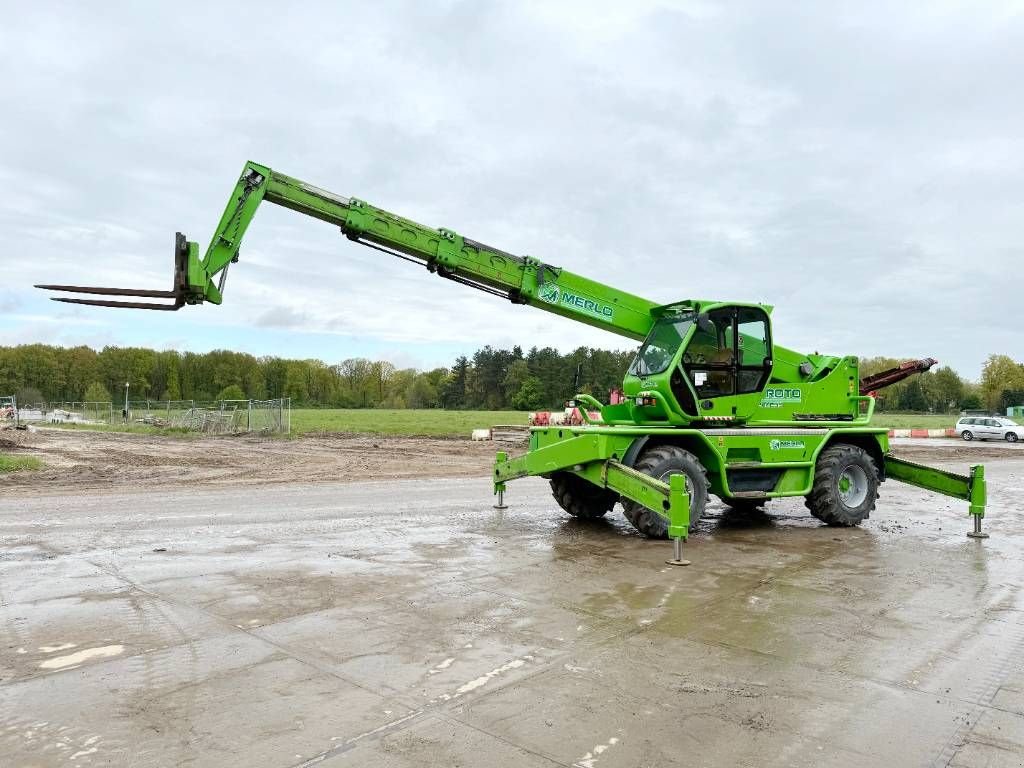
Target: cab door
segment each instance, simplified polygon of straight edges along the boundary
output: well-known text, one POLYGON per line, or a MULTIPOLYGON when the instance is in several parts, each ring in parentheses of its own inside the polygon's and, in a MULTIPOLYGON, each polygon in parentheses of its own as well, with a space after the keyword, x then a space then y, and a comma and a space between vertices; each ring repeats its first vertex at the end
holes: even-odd
POLYGON ((770 325, 767 313, 757 307, 717 307, 698 316, 694 332, 680 361, 688 382, 696 393, 699 416, 749 417, 757 407, 761 392, 771 377, 772 365, 770 325))

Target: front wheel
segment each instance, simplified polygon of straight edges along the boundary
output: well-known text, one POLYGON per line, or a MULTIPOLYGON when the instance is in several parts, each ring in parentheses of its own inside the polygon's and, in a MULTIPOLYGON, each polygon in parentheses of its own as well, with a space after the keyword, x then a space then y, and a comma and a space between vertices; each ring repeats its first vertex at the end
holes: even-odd
POLYGON ((829 446, 818 457, 811 493, 806 497, 805 504, 814 517, 829 525, 846 527, 859 525, 875 507, 878 494, 878 470, 872 457, 862 448, 845 444, 829 446))
MULTIPOLYGON (((633 468, 668 484, 670 475, 681 474, 685 475, 685 486, 690 498, 690 510, 689 531, 693 532, 705 509, 708 498, 708 481, 705 469, 696 456, 682 448, 672 445, 658 445, 644 451, 633 468)), ((668 522, 666 518, 634 501, 623 498, 622 503, 625 517, 640 533, 651 538, 666 538, 668 534, 668 522)))
POLYGON ((961 436, 964 441, 971 441, 975 438, 972 432, 966 429, 961 436))
POLYGON ((570 472, 556 472, 551 476, 550 483, 553 495, 561 508, 574 517, 581 519, 598 519, 611 510, 618 499, 618 494, 599 487, 585 479, 570 472))
POLYGON ((1005 438, 1007 442, 1014 443, 1018 441, 1018 437, 1016 433, 1012 432, 1006 432, 1005 438))

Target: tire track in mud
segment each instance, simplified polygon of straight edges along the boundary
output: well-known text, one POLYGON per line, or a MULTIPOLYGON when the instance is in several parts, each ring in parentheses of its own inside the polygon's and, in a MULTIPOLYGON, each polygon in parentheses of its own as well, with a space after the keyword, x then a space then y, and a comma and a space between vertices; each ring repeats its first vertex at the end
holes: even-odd
POLYGON ((972 658, 969 663, 984 670, 964 699, 974 704, 968 714, 955 730, 931 764, 935 768, 945 768, 951 764, 961 749, 970 741, 970 737, 985 711, 993 708, 993 702, 1000 689, 1013 672, 1024 670, 1024 606, 1020 598, 1020 587, 1014 585, 1011 596, 1003 600, 1011 605, 1004 607, 997 606, 989 610, 1004 611, 1014 617, 1009 633, 996 638, 972 658))

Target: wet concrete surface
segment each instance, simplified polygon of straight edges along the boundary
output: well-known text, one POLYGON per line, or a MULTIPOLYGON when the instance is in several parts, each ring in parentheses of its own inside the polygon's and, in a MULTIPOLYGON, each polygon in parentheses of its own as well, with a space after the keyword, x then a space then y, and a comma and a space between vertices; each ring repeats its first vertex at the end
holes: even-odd
POLYGON ((638 537, 617 511, 597 523, 572 522, 557 511, 541 479, 511 483, 508 511, 494 511, 486 478, 169 490, 158 493, 89 493, 0 497, 0 766, 582 766, 1018 766, 1024 764, 1024 515, 1024 460, 987 460, 991 502, 987 542, 969 540, 965 505, 892 483, 884 484, 879 508, 860 529, 828 529, 806 515, 800 499, 771 503, 766 514, 732 515, 716 503, 686 548, 691 568, 668 568, 671 545, 638 537))

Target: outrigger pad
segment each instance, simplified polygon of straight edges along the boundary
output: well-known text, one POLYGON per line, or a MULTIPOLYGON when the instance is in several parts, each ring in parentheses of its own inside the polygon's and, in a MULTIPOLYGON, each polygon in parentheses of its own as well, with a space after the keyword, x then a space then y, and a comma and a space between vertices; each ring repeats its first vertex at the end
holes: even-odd
POLYGON ((158 290, 113 288, 46 284, 34 285, 39 289, 98 295, 146 298, 173 299, 173 303, 139 302, 51 297, 52 300, 65 303, 107 307, 113 307, 168 311, 176 311, 185 305, 188 282, 188 268, 189 246, 184 233, 177 232, 175 238, 174 273, 171 291, 158 290))

